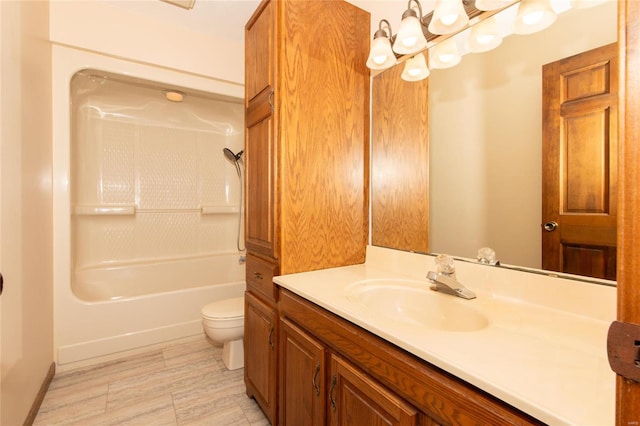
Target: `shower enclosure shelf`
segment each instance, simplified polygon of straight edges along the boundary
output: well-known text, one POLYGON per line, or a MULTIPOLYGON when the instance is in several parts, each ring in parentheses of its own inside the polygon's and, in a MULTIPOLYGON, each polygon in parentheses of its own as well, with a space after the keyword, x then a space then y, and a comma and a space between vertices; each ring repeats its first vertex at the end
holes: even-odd
POLYGON ((74 209, 75 215, 86 215, 90 216, 107 215, 134 215, 136 211, 135 205, 77 205, 74 209))
POLYGON ((201 208, 201 213, 205 215, 212 214, 236 214, 240 213, 239 206, 217 205, 202 205, 201 208))

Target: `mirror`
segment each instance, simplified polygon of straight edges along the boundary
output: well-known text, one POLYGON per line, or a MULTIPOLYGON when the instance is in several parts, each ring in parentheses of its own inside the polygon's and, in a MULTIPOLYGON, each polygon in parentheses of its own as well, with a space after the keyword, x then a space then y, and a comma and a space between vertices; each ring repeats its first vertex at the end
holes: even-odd
MULTIPOLYGON (((617 41, 617 1, 608 1, 590 9, 571 10, 562 13, 551 27, 539 33, 506 37, 501 46, 491 52, 464 55, 461 64, 449 69, 431 70, 429 84, 429 251, 474 259, 479 247, 493 247, 501 263, 538 269, 541 265, 541 185, 542 155, 541 150, 542 126, 541 73, 542 65, 617 41)), ((379 107, 373 99, 374 109, 379 107)))

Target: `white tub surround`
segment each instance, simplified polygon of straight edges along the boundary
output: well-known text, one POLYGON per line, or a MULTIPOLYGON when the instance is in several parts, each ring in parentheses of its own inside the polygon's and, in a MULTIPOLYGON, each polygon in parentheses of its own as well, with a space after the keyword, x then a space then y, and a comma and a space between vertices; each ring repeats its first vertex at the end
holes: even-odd
MULTIPOLYGON (((354 284, 366 280, 419 280, 428 288, 427 272, 435 269, 433 257, 368 246, 366 264, 275 277, 274 281, 281 286, 352 322, 548 424, 605 425, 614 423, 615 401, 615 375, 609 368, 606 351, 607 330, 616 313, 616 288, 612 287, 476 264, 456 261, 456 274, 459 281, 477 295, 476 299, 466 300, 434 291, 433 296, 462 306, 488 319, 487 326, 471 331, 445 331, 393 320, 353 297, 354 284)), ((406 286, 420 286, 419 282, 406 281, 406 286)))

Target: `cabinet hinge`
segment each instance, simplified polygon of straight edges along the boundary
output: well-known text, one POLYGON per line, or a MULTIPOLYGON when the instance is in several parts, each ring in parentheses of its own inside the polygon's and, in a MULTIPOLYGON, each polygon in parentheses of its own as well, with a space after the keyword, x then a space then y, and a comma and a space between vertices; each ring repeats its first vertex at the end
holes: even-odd
POLYGON ((624 322, 614 321, 609 328, 607 340, 607 351, 609 363, 612 370, 619 375, 627 379, 640 382, 640 325, 624 322))

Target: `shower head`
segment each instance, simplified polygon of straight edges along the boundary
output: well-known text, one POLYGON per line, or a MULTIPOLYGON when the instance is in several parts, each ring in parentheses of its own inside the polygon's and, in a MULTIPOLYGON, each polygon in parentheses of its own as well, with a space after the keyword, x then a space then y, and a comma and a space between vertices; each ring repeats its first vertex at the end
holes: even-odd
POLYGON ((228 148, 223 148, 223 152, 226 158, 233 163, 237 163, 243 155, 243 151, 240 151, 236 154, 228 148))
POLYGON ((223 153, 228 160, 234 164, 239 178, 241 178, 241 171, 239 161, 243 154, 243 151, 240 151, 236 154, 228 148, 225 147, 223 150, 223 153))

